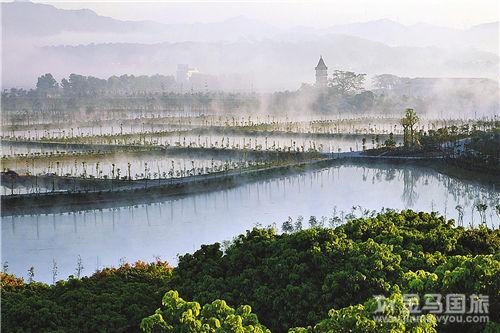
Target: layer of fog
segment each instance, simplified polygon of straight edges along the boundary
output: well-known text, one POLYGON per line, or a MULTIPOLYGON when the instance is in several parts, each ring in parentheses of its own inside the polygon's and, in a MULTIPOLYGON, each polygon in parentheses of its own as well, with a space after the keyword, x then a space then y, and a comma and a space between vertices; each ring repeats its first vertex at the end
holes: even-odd
POLYGON ((177 64, 187 64, 215 77, 229 76, 237 79, 208 89, 260 91, 296 90, 302 82, 312 82, 314 78, 313 69, 320 54, 324 56, 330 69, 349 70, 370 75, 386 73, 412 77, 483 77, 497 79, 499 71, 498 42, 498 22, 484 24, 462 30, 425 25, 405 26, 393 21, 385 20, 339 25, 323 28, 298 27, 291 29, 278 28, 269 23, 243 17, 238 17, 215 23, 177 24, 164 24, 142 21, 122 21, 100 16, 89 10, 70 11, 58 9, 52 6, 28 3, 3 3, 2 8, 2 87, 31 87, 38 76, 49 72, 60 78, 73 73, 103 77, 125 74, 174 74, 177 64))
POLYGON ((15 86, 32 87, 37 77, 44 73, 52 73, 56 78, 67 77, 71 73, 104 77, 126 74, 140 75, 167 74, 175 74, 177 64, 188 64, 201 72, 217 77, 236 76, 240 79, 220 88, 227 91, 252 90, 267 92, 298 89, 301 82, 314 82, 314 67, 321 53, 330 69, 349 70, 370 75, 388 73, 400 76, 419 77, 475 77, 498 78, 499 60, 498 56, 490 53, 470 50, 457 50, 451 51, 435 48, 415 48, 393 47, 352 37, 331 35, 322 39, 305 42, 286 42, 264 41, 259 42, 211 43, 194 42, 184 43, 138 44, 92 44, 84 46, 64 46, 37 48, 25 48, 19 45, 4 45, 2 66, 3 72, 3 88, 15 86))

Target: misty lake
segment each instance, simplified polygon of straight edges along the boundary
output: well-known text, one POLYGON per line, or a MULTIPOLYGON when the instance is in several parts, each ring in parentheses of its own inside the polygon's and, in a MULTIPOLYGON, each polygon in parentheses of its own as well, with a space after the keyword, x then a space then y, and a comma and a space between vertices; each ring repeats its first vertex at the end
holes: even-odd
POLYGON ((493 187, 454 179, 430 169, 408 165, 367 164, 349 164, 241 185, 235 188, 172 199, 153 204, 73 213, 6 217, 2 218, 2 261, 8 263, 8 271, 24 278, 32 265, 35 269, 35 280, 51 283, 53 260, 58 264, 58 280, 75 273, 77 258, 81 256, 85 274, 90 274, 97 269, 107 266, 118 266, 121 261, 153 261, 157 255, 175 266, 178 254, 196 251, 200 245, 227 240, 257 225, 267 226, 275 223, 278 230, 289 216, 296 220, 299 215, 304 217, 303 225, 307 228, 309 216, 314 215, 319 219, 349 213, 353 206, 379 211, 384 207, 396 209, 410 208, 419 211, 438 211, 448 218, 458 219, 457 205, 464 207, 464 223, 479 224, 481 219, 473 204, 479 201, 489 204, 485 216, 488 226, 499 226, 499 219, 492 207, 498 203, 500 192, 493 187))

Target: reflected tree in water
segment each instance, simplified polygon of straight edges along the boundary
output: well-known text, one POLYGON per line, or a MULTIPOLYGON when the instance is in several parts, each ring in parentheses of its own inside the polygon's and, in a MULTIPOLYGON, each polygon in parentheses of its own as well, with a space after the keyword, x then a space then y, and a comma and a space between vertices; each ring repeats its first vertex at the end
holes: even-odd
POLYGON ((404 202, 405 206, 410 208, 414 206, 418 199, 418 194, 416 190, 416 186, 421 174, 421 172, 417 169, 413 169, 405 168, 402 170, 403 176, 403 193, 401 197, 403 202, 404 202))
POLYGON ((456 208, 458 215, 458 224, 459 226, 463 226, 464 209, 461 205, 458 205, 454 208, 456 208))

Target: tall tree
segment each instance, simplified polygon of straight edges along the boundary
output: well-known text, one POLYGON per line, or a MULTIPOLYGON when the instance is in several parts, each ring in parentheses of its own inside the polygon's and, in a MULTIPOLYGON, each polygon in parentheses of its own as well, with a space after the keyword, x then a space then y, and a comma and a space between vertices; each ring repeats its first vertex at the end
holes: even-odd
POLYGON ((332 75, 332 77, 329 81, 329 86, 333 88, 340 94, 345 96, 352 95, 357 93, 362 92, 366 74, 357 74, 353 72, 347 71, 335 70, 332 75))
POLYGON ((396 87, 402 83, 406 78, 402 78, 395 75, 389 74, 380 74, 382 75, 378 75, 373 78, 373 84, 376 88, 390 90, 394 89, 396 87))
POLYGON ((405 117, 401 119, 400 123, 403 127, 404 135, 404 145, 407 146, 411 146, 415 145, 416 141, 417 141, 415 135, 415 125, 419 122, 419 118, 417 114, 414 109, 410 108, 407 108, 405 113, 405 117))
POLYGON ((50 72, 39 77, 36 86, 37 91, 45 93, 53 92, 57 90, 58 86, 57 82, 54 78, 50 72))

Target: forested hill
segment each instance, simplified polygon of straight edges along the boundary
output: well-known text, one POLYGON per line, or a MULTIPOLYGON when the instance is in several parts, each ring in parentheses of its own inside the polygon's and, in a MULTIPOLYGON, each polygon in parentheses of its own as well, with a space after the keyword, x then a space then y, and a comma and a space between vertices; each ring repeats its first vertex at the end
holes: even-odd
POLYGON ((141 329, 146 332, 214 332, 217 327, 226 332, 305 332, 449 332, 498 332, 500 308, 500 232, 483 226, 472 229, 458 227, 435 213, 418 213, 409 210, 400 212, 386 211, 375 215, 352 219, 343 225, 332 228, 314 226, 304 231, 300 222, 287 226, 287 233, 277 234, 274 229, 254 229, 237 237, 224 247, 217 243, 203 246, 197 251, 180 257, 178 267, 172 269, 165 263, 138 263, 100 271, 90 277, 57 282, 54 286, 34 282, 28 283, 9 275, 2 274, 2 328, 9 332, 34 331, 97 332, 132 332, 141 329), (402 294, 416 294, 422 301, 427 293, 478 295, 489 295, 489 323, 462 324, 437 322, 433 314, 427 314, 418 321, 409 320, 410 312, 404 307, 402 294), (376 321, 374 316, 380 299, 374 295, 385 295, 395 306, 383 314, 392 316, 393 322, 376 321))

